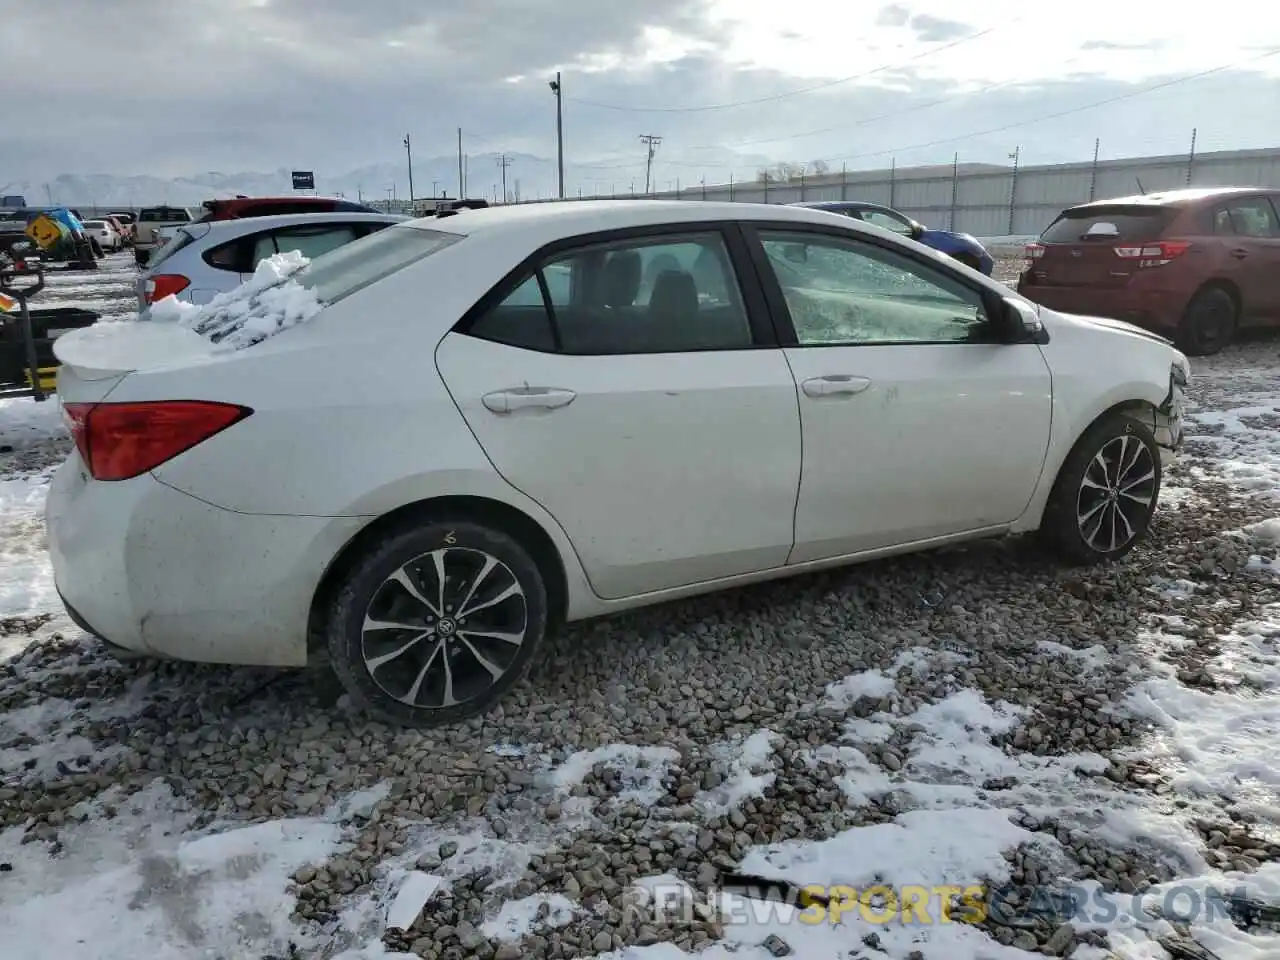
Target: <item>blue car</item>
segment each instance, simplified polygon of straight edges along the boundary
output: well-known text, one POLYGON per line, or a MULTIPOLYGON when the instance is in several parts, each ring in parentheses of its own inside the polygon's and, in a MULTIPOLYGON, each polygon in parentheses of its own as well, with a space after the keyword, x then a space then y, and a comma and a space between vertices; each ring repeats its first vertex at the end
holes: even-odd
POLYGON ((994 267, 994 260, 978 240, 969 234, 929 229, 896 210, 877 204, 858 201, 814 201, 792 204, 799 206, 842 214, 914 239, 947 255, 990 277, 994 267))

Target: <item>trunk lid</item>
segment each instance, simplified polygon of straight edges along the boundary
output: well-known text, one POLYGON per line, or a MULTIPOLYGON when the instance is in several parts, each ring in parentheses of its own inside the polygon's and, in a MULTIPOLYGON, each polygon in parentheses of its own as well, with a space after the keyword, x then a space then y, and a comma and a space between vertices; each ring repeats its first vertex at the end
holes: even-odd
POLYGON ((53 343, 53 352, 60 364, 57 377, 57 391, 62 402, 100 402, 126 377, 133 372, 206 359, 214 353, 215 345, 195 331, 177 324, 145 321, 118 321, 98 324, 63 334, 53 343))
POLYGON ((1040 251, 1032 263, 1031 272, 1035 283, 1061 287, 1117 288, 1125 286, 1139 267, 1137 259, 1117 254, 1117 248, 1126 249, 1140 248, 1157 240, 1173 218, 1174 212, 1171 208, 1150 204, 1090 204, 1064 211, 1043 233, 1037 245, 1040 251))

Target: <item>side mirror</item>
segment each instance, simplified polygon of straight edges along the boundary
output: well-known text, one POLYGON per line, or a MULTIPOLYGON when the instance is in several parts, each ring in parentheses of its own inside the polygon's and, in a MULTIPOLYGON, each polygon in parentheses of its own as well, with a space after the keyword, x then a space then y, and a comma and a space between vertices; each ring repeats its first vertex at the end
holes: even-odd
POLYGON ((1018 298, 1004 297, 1001 302, 1005 330, 1012 343, 1042 342, 1046 332, 1035 305, 1018 298))
POLYGON ((794 263, 803 263, 807 262, 808 256, 807 244, 791 244, 787 246, 784 256, 787 260, 794 263))
POLYGON ((912 221, 909 235, 911 239, 917 240, 922 236, 925 231, 925 227, 918 222, 912 221))

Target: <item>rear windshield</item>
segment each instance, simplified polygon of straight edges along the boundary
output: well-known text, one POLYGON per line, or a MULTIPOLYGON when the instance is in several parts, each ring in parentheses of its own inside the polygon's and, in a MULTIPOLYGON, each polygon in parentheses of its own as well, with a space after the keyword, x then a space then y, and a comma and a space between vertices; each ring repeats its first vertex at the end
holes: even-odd
POLYGON ((1044 232, 1040 239, 1048 243, 1114 242, 1144 242, 1157 239, 1165 227, 1172 219, 1175 211, 1166 207, 1130 205, 1090 207, 1064 211, 1044 232), (1086 239, 1085 234, 1097 224, 1111 224, 1118 232, 1118 236, 1106 230, 1086 239))
POLYGON ((407 226, 392 226, 340 247, 315 259, 294 276, 299 283, 315 290, 318 299, 325 304, 332 304, 462 239, 459 235, 407 226))
POLYGON ((84 226, 95 229, 103 229, 105 226, 105 222, 100 220, 88 220, 83 222, 84 226))
POLYGON ((157 207, 155 208, 145 208, 140 211, 139 220, 147 222, 187 222, 191 219, 187 210, 183 208, 157 207))

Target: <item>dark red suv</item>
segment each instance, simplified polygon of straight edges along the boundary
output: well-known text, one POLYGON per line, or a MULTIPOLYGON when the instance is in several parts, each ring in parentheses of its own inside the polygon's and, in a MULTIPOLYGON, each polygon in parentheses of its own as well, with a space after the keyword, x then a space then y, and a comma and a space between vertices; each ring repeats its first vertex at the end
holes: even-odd
POLYGON ((1027 250, 1028 263, 1017 284, 1018 292, 1032 301, 1062 312, 1120 319, 1173 338, 1188 355, 1209 355, 1221 349, 1239 327, 1280 323, 1280 189, 1224 188, 1183 189, 1089 203, 1066 209, 1027 250))
POLYGON ((266 197, 239 197, 205 201, 203 205, 205 212, 196 222, 205 222, 265 216, 305 213, 353 212, 377 213, 382 211, 367 205, 339 198, 308 196, 266 197))

